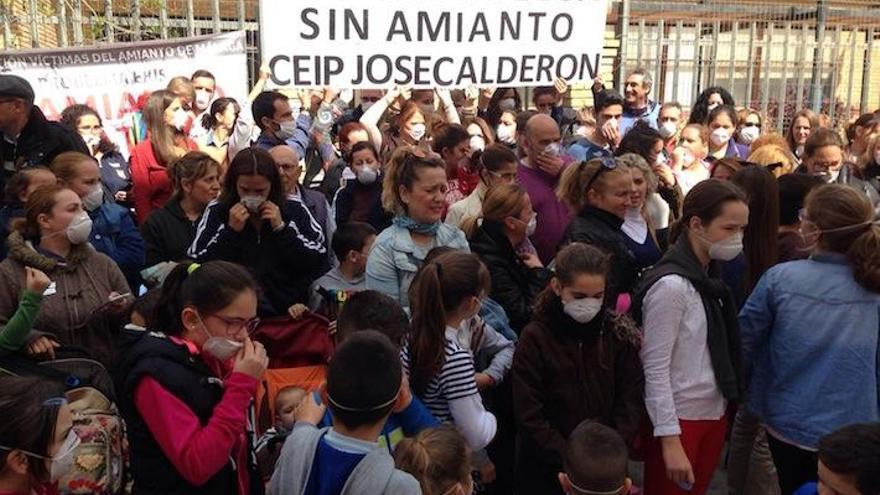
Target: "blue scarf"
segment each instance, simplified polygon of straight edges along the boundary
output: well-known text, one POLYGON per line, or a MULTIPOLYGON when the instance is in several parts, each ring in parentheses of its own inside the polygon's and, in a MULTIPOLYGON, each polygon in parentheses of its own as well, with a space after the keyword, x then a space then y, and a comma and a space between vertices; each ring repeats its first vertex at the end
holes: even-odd
POLYGON ((440 222, 424 223, 418 222, 405 214, 401 214, 394 217, 393 224, 398 227, 403 228, 415 233, 435 237, 441 224, 440 222))

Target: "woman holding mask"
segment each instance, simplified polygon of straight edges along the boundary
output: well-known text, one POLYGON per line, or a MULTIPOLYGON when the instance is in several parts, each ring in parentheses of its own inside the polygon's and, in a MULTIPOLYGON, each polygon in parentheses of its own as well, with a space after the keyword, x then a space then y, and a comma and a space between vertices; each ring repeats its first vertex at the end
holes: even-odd
POLYGON ((382 169, 376 148, 368 141, 356 143, 350 150, 350 171, 356 178, 347 182, 344 188, 340 189, 334 199, 333 208, 337 225, 352 221, 364 222, 370 224, 378 233, 391 225, 391 217, 382 207, 381 199, 382 193, 382 169))
POLYGON ((61 122, 76 130, 87 145, 92 156, 98 161, 101 174, 101 182, 107 190, 108 195, 121 203, 130 203, 130 192, 132 184, 130 166, 128 161, 120 152, 118 146, 111 141, 104 132, 102 120, 96 111, 87 105, 76 104, 66 108, 61 115, 61 122))
POLYGON ((96 161, 91 157, 78 152, 65 152, 57 156, 52 162, 51 169, 62 186, 69 188, 79 196, 92 221, 92 227, 89 241, 94 248, 110 257, 124 273, 132 289, 136 290, 140 283, 139 273, 144 263, 144 241, 134 222, 128 209, 112 202, 104 202, 104 192, 99 180, 100 174, 96 161))
POLYGON ((247 409, 269 362, 263 344, 251 341, 247 334, 257 327, 257 285, 245 269, 232 263, 209 262, 202 265, 187 263, 179 265, 165 279, 155 315, 154 326, 163 332, 126 332, 119 374, 121 412, 126 420, 131 451, 131 469, 135 493, 247 495, 251 484, 261 482, 249 461, 247 409))
POLYGON ((260 316, 284 315, 293 304, 308 304, 309 286, 319 275, 313 267, 325 266, 327 258, 324 235, 319 224, 310 221, 311 216, 301 201, 285 200, 280 174, 275 162, 267 151, 254 147, 241 151, 231 163, 221 195, 206 208, 197 227, 195 239, 188 253, 189 257, 198 261, 220 260, 238 263, 246 267, 260 283, 263 289, 260 304, 260 316))
POLYGON ((672 228, 671 239, 673 244, 658 264, 647 272, 633 301, 633 314, 643 323, 644 335, 641 353, 645 376, 645 403, 654 430, 646 448, 645 486, 655 495, 690 493, 697 495, 705 494, 721 455, 727 429, 726 407, 728 401, 740 399, 739 334, 735 304, 729 289, 718 276, 718 261, 730 261, 743 250, 742 235, 748 220, 749 211, 744 194, 733 184, 710 179, 695 186, 684 200, 682 219, 672 228))
POLYGON ((502 144, 495 144, 488 147, 485 151, 473 153, 472 161, 475 165, 474 169, 479 176, 479 183, 474 191, 469 196, 454 204, 449 208, 444 223, 458 227, 468 218, 479 215, 482 209, 482 202, 488 191, 495 186, 515 184, 517 176, 517 160, 515 154, 502 144))
POLYGON ((74 462, 74 451, 81 441, 73 429, 73 414, 64 396, 64 387, 60 384, 42 378, 5 376, 0 379, 0 408, 6 417, 0 426, 0 495, 47 495, 58 492, 58 482, 72 470, 74 462))
POLYGON ((162 207, 171 195, 172 191, 167 168, 173 161, 182 156, 188 151, 197 150, 199 146, 185 135, 184 128, 190 115, 183 107, 181 98, 166 89, 151 93, 144 110, 144 115, 148 129, 148 139, 138 144, 131 152, 131 167, 134 203, 138 223, 143 224, 152 211, 162 207))
POLYGON ((87 326, 93 313, 106 309, 123 309, 130 290, 123 273, 109 257, 94 250, 88 243, 92 222, 79 197, 74 191, 57 185, 41 187, 33 192, 28 200, 25 220, 18 222, 8 240, 10 249, 8 258, 0 266, 0 325, 5 325, 15 311, 25 276, 26 266, 46 272, 52 282, 43 295, 33 329, 42 332, 42 336, 30 340, 30 347, 50 356, 54 356, 54 348, 60 344, 75 345, 88 348, 96 359, 108 366, 114 362, 117 351, 115 335, 88 331, 87 326))
POLYGON ((469 169, 470 143, 470 135, 463 126, 455 124, 438 126, 433 133, 432 149, 446 162, 447 186, 446 201, 447 207, 463 199, 473 191, 479 181, 479 174, 469 169))

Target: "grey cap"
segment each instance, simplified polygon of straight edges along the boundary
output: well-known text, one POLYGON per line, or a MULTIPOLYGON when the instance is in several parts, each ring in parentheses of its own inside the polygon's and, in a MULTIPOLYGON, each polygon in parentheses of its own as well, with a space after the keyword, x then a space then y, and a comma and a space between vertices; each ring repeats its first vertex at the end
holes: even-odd
POLYGON ((13 97, 23 99, 30 103, 34 102, 35 96, 33 88, 27 80, 19 76, 7 74, 0 75, 0 97, 13 97))

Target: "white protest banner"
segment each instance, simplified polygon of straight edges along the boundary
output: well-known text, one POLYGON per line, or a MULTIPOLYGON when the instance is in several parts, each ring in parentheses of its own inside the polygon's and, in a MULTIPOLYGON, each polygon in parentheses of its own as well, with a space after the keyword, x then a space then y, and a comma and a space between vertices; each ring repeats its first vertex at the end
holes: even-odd
POLYGON ((360 0, 323 0, 319 2, 291 2, 287 0, 260 0, 261 50, 273 73, 273 83, 284 86, 330 86, 338 88, 372 88, 405 85, 421 88, 436 86, 450 87, 551 85, 557 76, 572 82, 590 80, 598 74, 605 30, 606 0, 386 0, 377 3, 360 0))
POLYGON ((247 96, 247 76, 245 36, 243 31, 215 35, 187 38, 69 48, 8 51, 0 53, 0 73, 12 73, 27 79, 34 88, 37 104, 50 120, 58 120, 61 110, 74 103, 86 104, 97 110, 107 125, 115 126, 130 113, 136 110, 136 102, 140 96, 165 87, 174 76, 190 76, 196 69, 204 69, 214 73, 217 83, 217 96, 231 96, 238 99, 247 96))

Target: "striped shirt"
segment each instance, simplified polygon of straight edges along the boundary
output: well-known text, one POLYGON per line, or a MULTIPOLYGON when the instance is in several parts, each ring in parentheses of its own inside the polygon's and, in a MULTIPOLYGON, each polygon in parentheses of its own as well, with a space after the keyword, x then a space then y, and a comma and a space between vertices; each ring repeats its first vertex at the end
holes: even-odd
MULTIPOLYGON (((452 423, 453 419, 449 406, 449 401, 465 398, 478 394, 475 378, 475 371, 473 358, 470 352, 459 345, 455 336, 458 330, 453 329, 447 329, 444 347, 445 360, 438 374, 431 380, 426 389, 419 397, 427 408, 436 419, 442 423, 452 423)), ((402 363, 405 371, 409 376, 410 370, 409 346, 404 346, 401 352, 402 363)))

